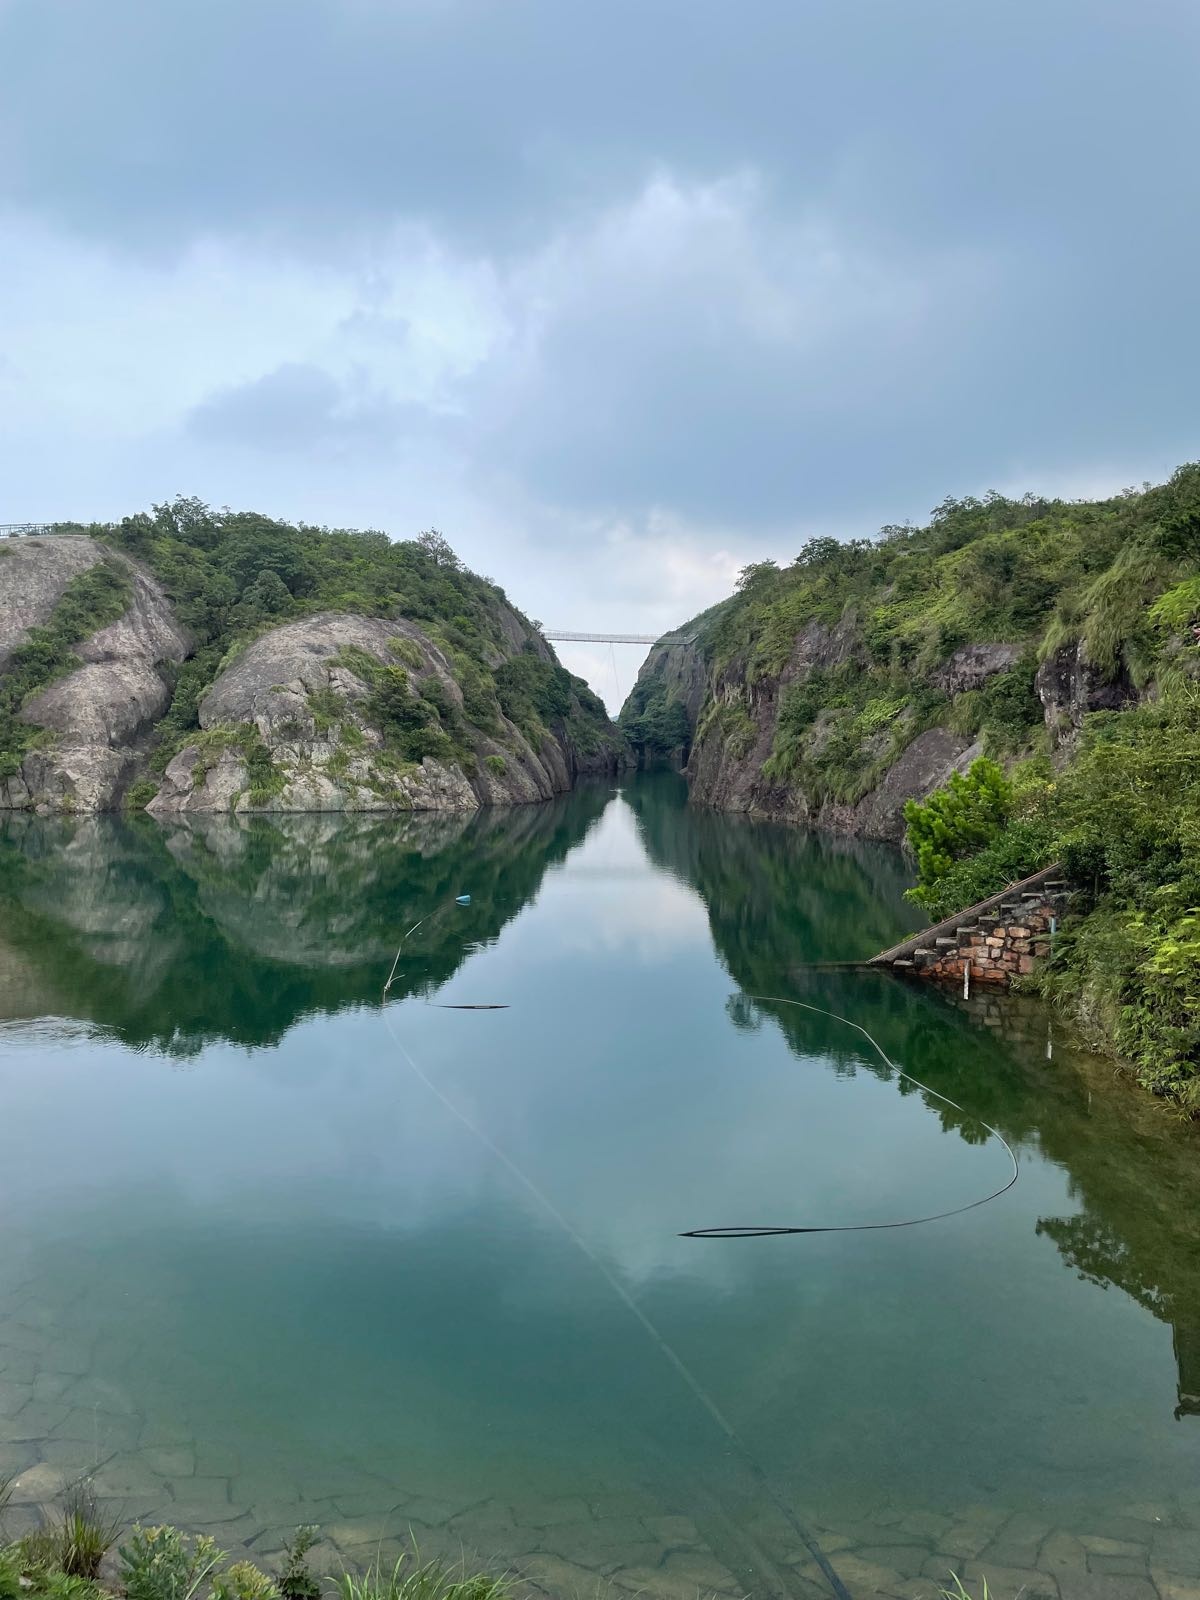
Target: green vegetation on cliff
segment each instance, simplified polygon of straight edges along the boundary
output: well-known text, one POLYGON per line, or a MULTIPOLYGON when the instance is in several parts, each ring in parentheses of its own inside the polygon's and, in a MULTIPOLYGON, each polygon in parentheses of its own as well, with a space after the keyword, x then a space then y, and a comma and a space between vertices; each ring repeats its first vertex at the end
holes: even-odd
MULTIPOLYGON (((1089 503, 990 495, 942 502, 925 527, 887 526, 876 540, 812 539, 787 568, 766 560, 743 569, 737 593, 685 627, 707 671, 710 691, 695 733, 697 745, 722 746, 734 762, 747 758, 766 717, 769 747, 754 777, 761 789, 802 791, 813 807, 826 798, 851 804, 868 792, 921 730, 942 725, 997 758, 1048 751, 1062 729, 1046 724, 1066 714, 1039 697, 1060 652, 1080 646, 1079 671, 1093 700, 1130 701, 1151 684, 1192 677, 1194 652, 1188 624, 1200 610, 1200 465, 1183 466, 1166 484, 1089 503)), ((621 716, 636 743, 644 723, 649 744, 671 713, 671 697, 644 682, 621 716)))
POLYGON ((1076 891, 1050 963, 1034 975, 1034 985, 1075 1014, 1095 1042, 1130 1059, 1143 1085, 1200 1113, 1200 694, 1189 684, 1169 682, 1161 700, 1122 712, 1099 713, 1087 719, 1079 748, 1057 771, 1045 763, 1026 763, 974 833, 940 856, 925 843, 953 797, 945 789, 924 805, 909 805, 909 836, 917 851, 923 879, 913 894, 935 916, 948 915, 1050 861, 1061 860, 1076 891))
MULTIPOLYGON (((463 716, 482 729, 498 728, 502 708, 526 732, 541 737, 550 723, 569 727, 580 749, 594 748, 609 725, 602 701, 535 644, 535 631, 498 586, 466 569, 441 534, 431 531, 409 541, 392 541, 386 533, 292 525, 252 513, 217 512, 194 498, 181 498, 118 522, 76 528, 139 559, 160 579, 197 648, 179 670, 170 707, 159 728, 165 750, 175 747, 198 727, 198 706, 219 671, 241 647, 269 629, 296 618, 327 611, 413 620, 445 654, 463 694, 463 716), (527 637, 523 644, 511 634, 513 617, 527 637)), ((430 702, 427 692, 399 743, 411 760, 423 753, 451 754, 463 744, 447 708, 430 702)), ((392 728, 397 699, 378 683, 375 709, 392 728)))

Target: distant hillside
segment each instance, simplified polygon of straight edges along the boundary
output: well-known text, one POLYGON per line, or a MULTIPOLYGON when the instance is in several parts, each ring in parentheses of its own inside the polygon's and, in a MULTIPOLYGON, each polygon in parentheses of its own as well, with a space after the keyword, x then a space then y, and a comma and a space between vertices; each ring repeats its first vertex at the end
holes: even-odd
POLYGON ((129 803, 160 811, 221 810, 461 809, 539 799, 569 788, 580 772, 612 770, 626 758, 624 741, 587 685, 564 670, 542 636, 495 584, 466 570, 438 533, 395 543, 382 533, 294 526, 248 513, 215 512, 198 501, 182 499, 118 523, 59 527, 52 534, 0 542, 0 808, 91 811, 129 803))

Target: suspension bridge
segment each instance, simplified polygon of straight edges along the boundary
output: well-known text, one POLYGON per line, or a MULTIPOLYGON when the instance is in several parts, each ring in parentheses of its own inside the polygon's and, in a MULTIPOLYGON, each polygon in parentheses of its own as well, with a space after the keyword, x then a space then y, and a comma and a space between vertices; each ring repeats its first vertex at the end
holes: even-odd
POLYGON ((665 635, 654 635, 608 632, 583 632, 545 627, 541 630, 544 638, 552 642, 578 642, 616 644, 634 644, 651 645, 661 641, 668 642, 679 636, 669 634, 665 635))

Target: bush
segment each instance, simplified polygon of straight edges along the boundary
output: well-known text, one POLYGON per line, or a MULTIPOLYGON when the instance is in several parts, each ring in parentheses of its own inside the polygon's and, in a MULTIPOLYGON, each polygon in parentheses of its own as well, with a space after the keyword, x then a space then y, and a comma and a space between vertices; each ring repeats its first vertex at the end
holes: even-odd
POLYGON ((920 889, 931 889, 961 858, 974 854, 997 838, 1012 812, 1013 786, 996 762, 980 756, 965 774, 954 772, 945 786, 932 794, 926 802, 908 801, 904 808, 908 843, 917 859, 920 889))
POLYGON ((1002 890, 1012 883, 1030 875, 1056 859, 1057 845, 1053 829, 1042 822, 1027 819, 1012 821, 979 851, 954 862, 933 882, 919 884, 908 892, 908 898, 922 906, 932 921, 939 921, 1002 890))
POLYGON ((455 1569, 448 1569, 441 1561, 433 1560, 422 1563, 417 1553, 413 1558, 403 1554, 389 1569, 378 1562, 369 1567, 361 1578, 349 1573, 342 1575, 337 1581, 340 1600, 507 1600, 512 1592, 511 1583, 504 1577, 496 1578, 483 1574, 471 1574, 462 1563, 455 1569))
POLYGON ((312 1525, 303 1525, 297 1529, 292 1539, 284 1544, 286 1559, 284 1570, 279 1580, 279 1590, 284 1600, 320 1600, 320 1584, 311 1571, 306 1558, 316 1540, 318 1529, 312 1525))
POLYGON ((224 1559, 214 1540, 206 1536, 190 1537, 169 1526, 143 1528, 139 1524, 133 1530, 128 1543, 120 1548, 120 1576, 127 1600, 191 1600, 224 1559))
POLYGON ((120 1529, 120 1522, 101 1513, 89 1484, 79 1484, 68 1491, 63 1518, 57 1530, 59 1542, 58 1564, 67 1575, 92 1580, 97 1578, 104 1557, 115 1541, 120 1529))
POLYGON ((159 790, 159 785, 154 779, 144 779, 136 782, 129 787, 124 796, 124 805, 127 810, 144 810, 156 796, 159 790))
POLYGON ((22 1600, 23 1592, 21 1580, 22 1574, 15 1553, 10 1550, 0 1550, 0 1600, 22 1600))
POLYGON ((240 1561, 232 1564, 227 1571, 213 1579, 209 1600, 279 1600, 280 1591, 275 1581, 248 1561, 240 1561))

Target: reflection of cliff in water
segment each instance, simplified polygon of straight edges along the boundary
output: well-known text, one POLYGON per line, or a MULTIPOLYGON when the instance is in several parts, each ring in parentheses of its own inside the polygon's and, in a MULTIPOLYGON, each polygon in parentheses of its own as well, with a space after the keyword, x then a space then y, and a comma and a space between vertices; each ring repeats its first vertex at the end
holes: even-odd
POLYGON ((797 1056, 827 1058, 846 1075, 865 1068, 910 1095, 922 1092, 892 1072, 845 1023, 783 1004, 753 1001, 749 995, 782 995, 846 1016, 869 1030, 892 1061, 967 1110, 960 1112, 931 1096, 926 1101, 945 1127, 973 1144, 986 1142, 988 1122, 1015 1147, 1033 1145, 1067 1172, 1080 1209, 1074 1216, 1039 1218, 1037 1231, 1053 1241, 1067 1265, 1098 1285, 1117 1287, 1171 1327, 1178 1370, 1178 1416, 1200 1414, 1200 1140, 1134 1087, 1114 1081, 1112 1063, 1075 1046, 1046 1006, 1030 997, 979 994, 967 1003, 952 993, 913 988, 883 972, 804 971, 805 963, 860 958, 889 943, 905 917, 901 896, 910 876, 899 853, 857 841, 810 834, 692 809, 682 821, 672 809, 666 778, 659 790, 643 782, 630 795, 651 858, 692 884, 706 901, 715 945, 740 990, 728 1006, 735 1025, 754 1029, 773 1019, 797 1056))
MULTIPOLYGON (((471 893, 470 939, 489 943, 537 892, 545 871, 581 842, 612 796, 603 784, 585 784, 556 802, 469 814, 198 816, 163 825, 143 816, 44 819, 15 813, 0 821, 0 1017, 71 1016, 110 1027, 121 1039, 187 1057, 217 1038, 254 1046, 276 1042, 300 1016, 377 1000, 401 934, 417 919, 464 890, 471 893)), ((398 996, 445 982, 466 956, 463 922, 450 918, 430 922, 392 992, 398 996)))
POLYGON ((921 928, 925 919, 903 896, 913 877, 897 849, 854 838, 806 831, 753 818, 679 805, 685 782, 673 773, 645 774, 625 791, 648 856, 655 864, 698 890, 706 903, 715 943, 732 970, 767 958, 775 984, 779 981, 779 953, 796 962, 863 960, 897 939, 899 930, 921 928))

